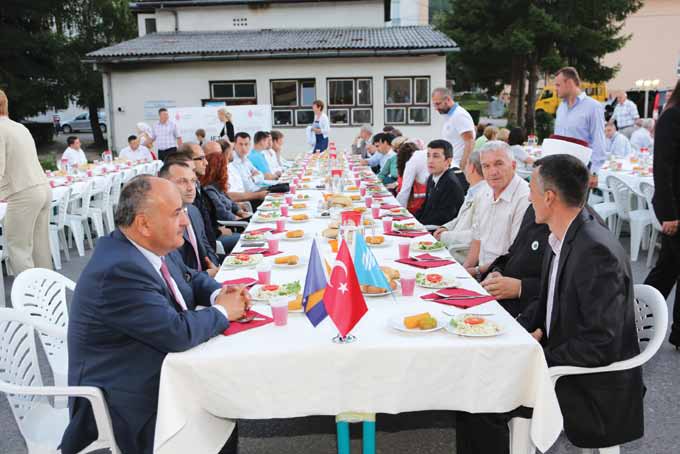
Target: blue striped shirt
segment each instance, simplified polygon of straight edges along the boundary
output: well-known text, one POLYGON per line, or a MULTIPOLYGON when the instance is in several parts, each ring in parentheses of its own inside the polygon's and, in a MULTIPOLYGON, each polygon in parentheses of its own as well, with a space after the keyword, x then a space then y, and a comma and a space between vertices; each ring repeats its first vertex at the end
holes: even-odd
POLYGON ((607 148, 604 130, 605 123, 604 116, 604 109, 600 103, 582 92, 577 98, 573 106, 569 107, 565 99, 562 101, 557 110, 555 125, 555 134, 565 136, 582 140, 588 143, 592 150, 591 163, 591 170, 594 174, 599 170, 606 160, 606 152, 607 148))

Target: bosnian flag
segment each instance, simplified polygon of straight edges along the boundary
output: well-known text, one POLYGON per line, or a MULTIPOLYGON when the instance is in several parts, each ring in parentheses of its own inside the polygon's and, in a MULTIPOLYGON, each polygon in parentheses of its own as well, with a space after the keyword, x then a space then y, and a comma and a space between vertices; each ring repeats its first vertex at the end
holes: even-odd
POLYGON ((330 278, 323 298, 326 310, 339 331, 341 336, 345 337, 355 326, 368 310, 359 284, 347 243, 343 240, 331 272, 330 278))
POLYGON ((305 284, 303 292, 302 301, 303 308, 307 317, 315 327, 328 316, 324 303, 324 294, 327 283, 320 255, 317 246, 316 239, 314 239, 310 255, 310 259, 305 280, 305 284))

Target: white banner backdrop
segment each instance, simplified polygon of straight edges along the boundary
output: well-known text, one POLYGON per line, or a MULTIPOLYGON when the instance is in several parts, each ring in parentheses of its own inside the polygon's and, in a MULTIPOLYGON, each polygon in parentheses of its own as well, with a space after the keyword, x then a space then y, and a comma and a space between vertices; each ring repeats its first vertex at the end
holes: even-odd
MULTIPOLYGON (((168 109, 170 118, 176 123, 183 141, 196 142, 195 131, 200 128, 206 130, 206 140, 217 140, 223 125, 219 120, 217 114, 218 106, 206 106, 202 107, 181 107, 168 109)), ((251 140, 256 131, 272 131, 271 105, 247 105, 245 106, 226 106, 231 114, 235 132, 246 132, 250 134, 251 140)))

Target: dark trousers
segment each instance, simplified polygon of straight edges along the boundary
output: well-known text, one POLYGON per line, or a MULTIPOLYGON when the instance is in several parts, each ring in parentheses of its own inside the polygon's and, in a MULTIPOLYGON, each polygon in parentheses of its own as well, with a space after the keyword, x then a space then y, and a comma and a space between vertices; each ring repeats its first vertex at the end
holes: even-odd
POLYGON ((220 451, 219 454, 238 454, 238 424, 236 424, 228 440, 224 446, 220 451))
POLYGON ((515 417, 532 418, 532 408, 520 407, 508 413, 478 413, 474 414, 463 412, 456 412, 456 454, 509 454, 509 421, 515 417))
POLYGON ((676 293, 673 312, 673 322, 670 337, 670 342, 677 346, 680 346, 680 233, 672 237, 662 234, 661 250, 656 264, 645 280, 645 284, 655 287, 666 299, 674 286, 676 286, 676 293))
POLYGON ((173 153, 177 151, 177 147, 173 147, 165 149, 161 150, 158 150, 158 159, 164 162, 169 154, 173 153))

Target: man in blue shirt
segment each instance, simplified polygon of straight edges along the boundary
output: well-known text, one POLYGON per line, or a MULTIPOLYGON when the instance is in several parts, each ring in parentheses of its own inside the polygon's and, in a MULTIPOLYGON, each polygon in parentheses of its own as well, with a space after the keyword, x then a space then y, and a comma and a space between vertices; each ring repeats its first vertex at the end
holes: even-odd
POLYGON ((555 78, 555 87, 558 95, 562 100, 557 110, 554 130, 556 135, 579 139, 587 142, 592 150, 590 169, 591 173, 590 188, 597 187, 597 173, 606 160, 606 140, 604 130, 604 110, 601 104, 580 90, 580 80, 577 70, 572 67, 566 67, 559 70, 555 78))
POLYGON ((271 136, 269 132, 259 131, 254 134, 254 143, 253 148, 248 155, 248 158, 254 167, 260 172, 261 172, 266 180, 276 180, 280 177, 280 173, 273 173, 270 168, 264 155, 264 150, 268 149, 269 140, 271 136))
POLYGON ((617 130, 617 126, 612 123, 608 123, 605 128, 605 134, 607 138, 607 153, 608 157, 626 158, 631 153, 632 149, 630 142, 626 136, 617 130))
POLYGON ((376 134, 373 138, 373 143, 377 150, 366 162, 371 168, 375 168, 377 173, 381 170, 389 158, 394 155, 391 144, 392 140, 394 140, 395 136, 389 133, 383 133, 385 132, 376 134))

